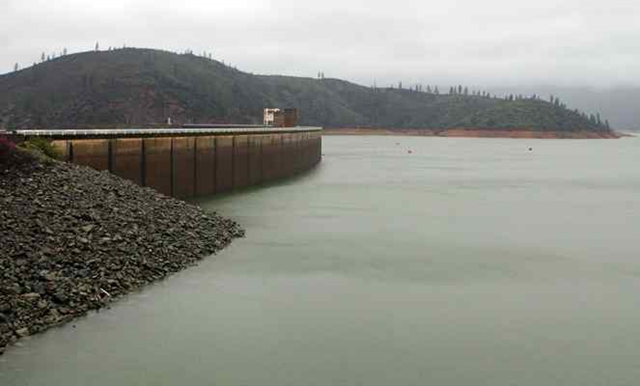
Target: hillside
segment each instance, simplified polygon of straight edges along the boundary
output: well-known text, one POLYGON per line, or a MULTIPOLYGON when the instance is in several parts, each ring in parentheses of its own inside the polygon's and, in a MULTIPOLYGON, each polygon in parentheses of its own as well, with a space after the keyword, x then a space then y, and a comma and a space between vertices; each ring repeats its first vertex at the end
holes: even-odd
POLYGON ((631 85, 599 88, 593 87, 549 86, 542 85, 530 86, 520 86, 492 88, 491 92, 501 95, 514 93, 528 95, 536 94, 546 96, 553 95, 558 97, 571 106, 586 112, 599 112, 608 118, 613 128, 621 130, 640 130, 640 111, 637 107, 637 102, 640 98, 640 87, 631 85))
POLYGON ((254 75, 237 70, 217 61, 193 55, 180 55, 164 51, 128 48, 111 51, 89 52, 60 57, 11 74, 0 76, 0 127, 9 128, 34 127, 61 127, 86 124, 161 124, 170 116, 175 123, 228 123, 233 122, 260 123, 263 107, 297 107, 301 113, 301 124, 340 127, 428 128, 433 129, 461 128, 500 129, 525 128, 552 131, 608 131, 607 125, 563 106, 536 99, 509 100, 478 96, 455 94, 439 95, 403 89, 374 89, 335 79, 319 79, 277 76, 254 75))

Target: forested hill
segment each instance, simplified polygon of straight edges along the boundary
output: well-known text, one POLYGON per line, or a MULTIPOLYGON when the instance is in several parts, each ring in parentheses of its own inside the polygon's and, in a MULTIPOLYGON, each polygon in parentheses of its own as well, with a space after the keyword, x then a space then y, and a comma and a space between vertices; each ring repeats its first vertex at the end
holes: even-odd
POLYGON ((50 128, 88 124, 160 124, 170 116, 175 123, 228 123, 232 122, 261 123, 263 107, 294 107, 300 110, 301 124, 340 127, 428 128, 436 129, 461 128, 501 129, 522 128, 556 131, 575 131, 580 130, 607 131, 609 126, 598 117, 590 117, 568 109, 558 101, 550 102, 531 97, 498 98, 452 88, 448 94, 393 88, 370 88, 339 80, 275 76, 262 76, 246 73, 205 57, 154 50, 126 48, 109 51, 89 52, 58 57, 16 72, 0 76, 0 126, 5 128, 42 127, 50 128))

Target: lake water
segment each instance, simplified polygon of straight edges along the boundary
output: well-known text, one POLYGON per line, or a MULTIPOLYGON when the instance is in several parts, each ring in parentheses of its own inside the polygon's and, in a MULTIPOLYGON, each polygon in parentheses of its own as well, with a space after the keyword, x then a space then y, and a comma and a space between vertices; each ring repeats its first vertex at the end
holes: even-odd
POLYGON ((324 137, 324 162, 305 176, 267 187, 199 202, 206 208, 236 219, 246 227, 248 235, 217 256, 75 323, 23 341, 0 358, 0 385, 38 386, 75 385, 278 385, 638 385, 640 377, 640 139, 602 140, 534 140, 385 137, 324 137))

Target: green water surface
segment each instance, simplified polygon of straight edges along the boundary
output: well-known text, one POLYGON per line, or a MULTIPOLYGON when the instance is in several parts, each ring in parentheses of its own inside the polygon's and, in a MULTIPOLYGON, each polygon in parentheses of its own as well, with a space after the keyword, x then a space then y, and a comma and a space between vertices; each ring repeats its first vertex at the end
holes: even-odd
POLYGON ((105 385, 248 385, 271 386, 296 385, 640 385, 640 139, 602 140, 537 140, 382 137, 324 137, 324 162, 314 171, 279 184, 198 202, 201 206, 239 221, 247 229, 247 237, 197 266, 123 300, 110 308, 69 325, 23 341, 0 358, 0 385, 34 386, 105 385))

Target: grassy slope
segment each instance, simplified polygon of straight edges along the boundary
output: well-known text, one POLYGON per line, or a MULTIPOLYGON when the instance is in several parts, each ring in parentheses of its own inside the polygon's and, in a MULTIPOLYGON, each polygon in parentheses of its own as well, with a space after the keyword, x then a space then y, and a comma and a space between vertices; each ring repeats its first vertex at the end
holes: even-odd
POLYGON ((437 95, 394 89, 372 89, 336 79, 317 79, 279 76, 256 76, 233 69, 219 62, 191 55, 179 55, 163 51, 140 49, 123 49, 114 51, 90 52, 61 57, 15 73, 0 76, 0 125, 7 127, 53 127, 77 124, 148 124, 161 123, 170 115, 175 122, 260 122, 262 108, 269 106, 295 107, 300 110, 303 124, 333 127, 350 126, 410 128, 530 128, 567 131, 578 130, 606 130, 574 112, 539 100, 508 101, 475 96, 437 95))

